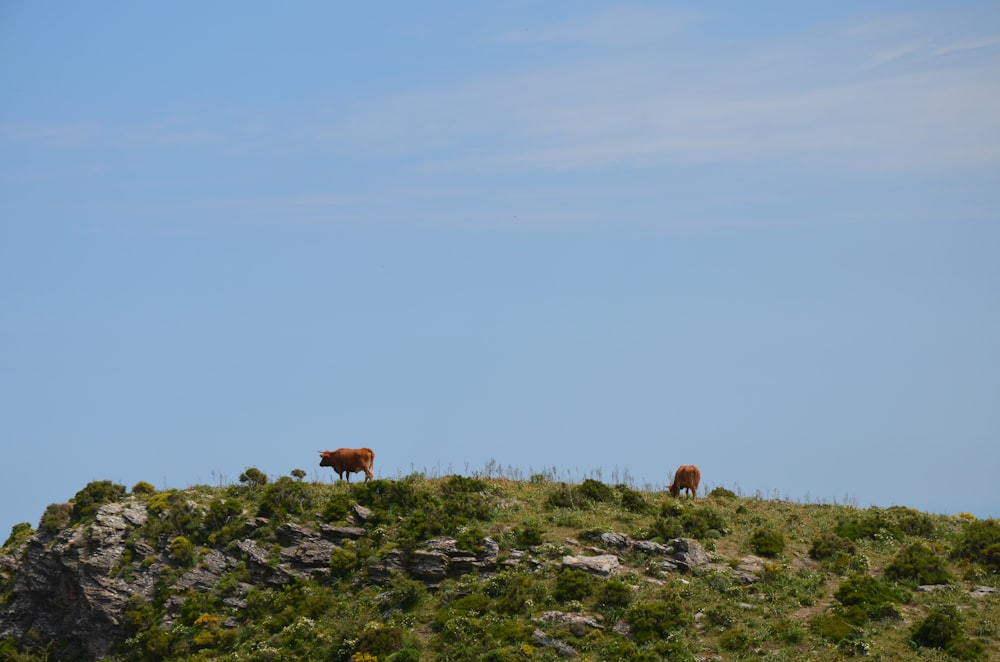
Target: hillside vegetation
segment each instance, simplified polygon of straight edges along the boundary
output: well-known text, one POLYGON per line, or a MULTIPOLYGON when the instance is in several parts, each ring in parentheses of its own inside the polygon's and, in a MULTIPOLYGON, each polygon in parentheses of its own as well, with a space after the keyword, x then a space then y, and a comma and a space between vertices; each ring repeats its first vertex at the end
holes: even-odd
POLYGON ((356 662, 438 660, 826 660, 865 656, 883 660, 1000 660, 1000 524, 967 516, 936 516, 901 507, 860 509, 846 505, 804 504, 742 497, 720 487, 698 500, 587 479, 570 485, 544 473, 522 481, 487 475, 431 477, 420 474, 365 483, 310 483, 301 470, 273 480, 250 468, 236 485, 160 491, 143 482, 128 489, 105 480, 87 484, 69 503, 49 506, 35 530, 28 523, 14 527, 0 554, 0 659, 231 660, 339 660, 356 662))

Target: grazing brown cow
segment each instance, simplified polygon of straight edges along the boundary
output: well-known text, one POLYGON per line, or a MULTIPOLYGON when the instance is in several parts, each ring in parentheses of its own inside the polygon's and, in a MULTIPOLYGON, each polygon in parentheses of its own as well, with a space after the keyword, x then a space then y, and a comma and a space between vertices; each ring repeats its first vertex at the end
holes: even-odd
POLYGON ((338 478, 342 479, 345 472, 347 473, 347 482, 350 483, 350 473, 364 471, 365 475, 365 482, 369 481, 373 476, 372 468, 374 459, 374 452, 368 448, 353 449, 341 448, 334 451, 320 451, 321 459, 320 466, 329 466, 338 474, 338 478))
POLYGON ((687 489, 694 499, 697 497, 697 491, 700 480, 700 470, 695 465, 682 465, 677 468, 672 484, 668 488, 672 496, 677 497, 680 493, 682 489, 687 489))

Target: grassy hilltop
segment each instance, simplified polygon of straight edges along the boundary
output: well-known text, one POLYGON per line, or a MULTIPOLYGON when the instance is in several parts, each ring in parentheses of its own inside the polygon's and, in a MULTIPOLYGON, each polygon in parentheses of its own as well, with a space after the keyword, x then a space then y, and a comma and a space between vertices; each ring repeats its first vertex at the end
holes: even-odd
MULTIPOLYGON (((570 485, 543 473, 522 481, 486 475, 429 478, 422 474, 365 483, 310 484, 300 470, 273 480, 250 468, 237 485, 157 491, 145 482, 128 489, 106 481, 90 483, 69 503, 49 506, 35 531, 28 524, 15 527, 0 556, 0 616, 24 609, 18 583, 22 555, 72 549, 91 568, 110 553, 104 586, 113 581, 125 595, 109 659, 416 661, 420 660, 832 660, 866 655, 880 660, 1000 660, 1000 525, 968 516, 936 516, 901 507, 860 509, 844 505, 801 504, 742 497, 720 488, 697 500, 589 479, 570 485), (680 538, 708 555, 695 565, 675 564, 680 538), (581 570, 566 557, 612 557, 609 572, 581 570), (124 513, 115 550, 96 549, 113 519, 124 513)), ((0 640, 0 659, 62 660, 79 650, 68 636, 45 636, 0 640)))

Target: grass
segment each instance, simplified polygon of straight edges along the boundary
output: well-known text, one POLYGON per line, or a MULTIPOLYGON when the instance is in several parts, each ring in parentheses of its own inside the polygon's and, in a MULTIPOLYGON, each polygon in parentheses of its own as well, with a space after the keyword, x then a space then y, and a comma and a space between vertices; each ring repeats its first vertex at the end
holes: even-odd
MULTIPOLYGON (((84 490, 87 511, 73 518, 85 527, 101 499, 134 499, 156 514, 131 540, 152 545, 174 570, 161 574, 162 585, 153 601, 136 600, 124 618, 127 638, 116 653, 119 659, 163 659, 506 660, 558 660, 561 655, 535 638, 536 629, 576 649, 583 660, 692 660, 699 659, 834 660, 864 655, 884 660, 999 659, 1000 597, 971 597, 972 585, 1000 586, 1000 577, 989 563, 993 525, 958 516, 934 516, 903 508, 882 509, 741 497, 722 489, 697 500, 592 478, 574 481, 552 469, 526 478, 490 465, 469 477, 411 475, 363 484, 307 482, 302 476, 157 492, 144 488, 124 497, 106 483, 84 490), (210 593, 178 596, 169 583, 209 549, 226 550, 248 535, 280 557, 275 531, 280 522, 343 524, 355 502, 372 509, 366 536, 334 553, 329 574, 313 581, 297 580, 284 587, 256 586, 243 597, 245 608, 231 606, 248 573, 237 568, 210 593), (501 570, 489 576, 468 575, 447 579, 434 590, 402 574, 379 586, 369 581, 367 569, 398 548, 412 552, 430 537, 452 535, 468 550, 489 536, 500 545, 501 570), (560 569, 563 556, 601 547, 601 532, 621 532, 634 539, 697 538, 709 552, 713 563, 693 573, 663 572, 656 557, 625 550, 604 550, 621 555, 622 571, 610 581, 560 569), (549 611, 579 612, 601 622, 598 629, 538 620, 549 611), (172 597, 186 605, 170 629, 160 625, 172 597), (949 588, 930 592, 915 590, 921 576, 949 581, 949 588), (747 584, 732 569, 747 563, 756 568, 756 581, 747 584), (257 516, 271 520, 247 534, 243 522, 257 516)), ((24 660, 47 659, 44 641, 29 649, 8 641, 1 644, 24 660)), ((0 576, 0 608, 12 598, 10 579, 0 576)), ((130 578, 150 563, 132 554, 130 578)), ((4 549, 10 554, 26 536, 22 527, 4 549)))

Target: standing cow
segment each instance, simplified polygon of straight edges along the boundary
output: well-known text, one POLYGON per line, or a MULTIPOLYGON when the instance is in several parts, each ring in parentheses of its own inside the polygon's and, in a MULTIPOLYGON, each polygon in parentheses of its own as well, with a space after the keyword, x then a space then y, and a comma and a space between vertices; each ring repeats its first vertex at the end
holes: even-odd
POLYGON ((374 452, 368 448, 353 449, 341 448, 334 451, 320 451, 320 466, 330 466, 337 474, 339 479, 343 479, 343 474, 347 472, 347 482, 350 483, 350 473, 364 471, 366 483, 374 477, 372 469, 374 458, 374 452))
POLYGON ((676 470, 672 484, 668 488, 673 497, 677 497, 680 493, 682 489, 687 489, 694 499, 697 497, 697 491, 700 480, 700 471, 697 466, 691 465, 682 465, 676 470))

